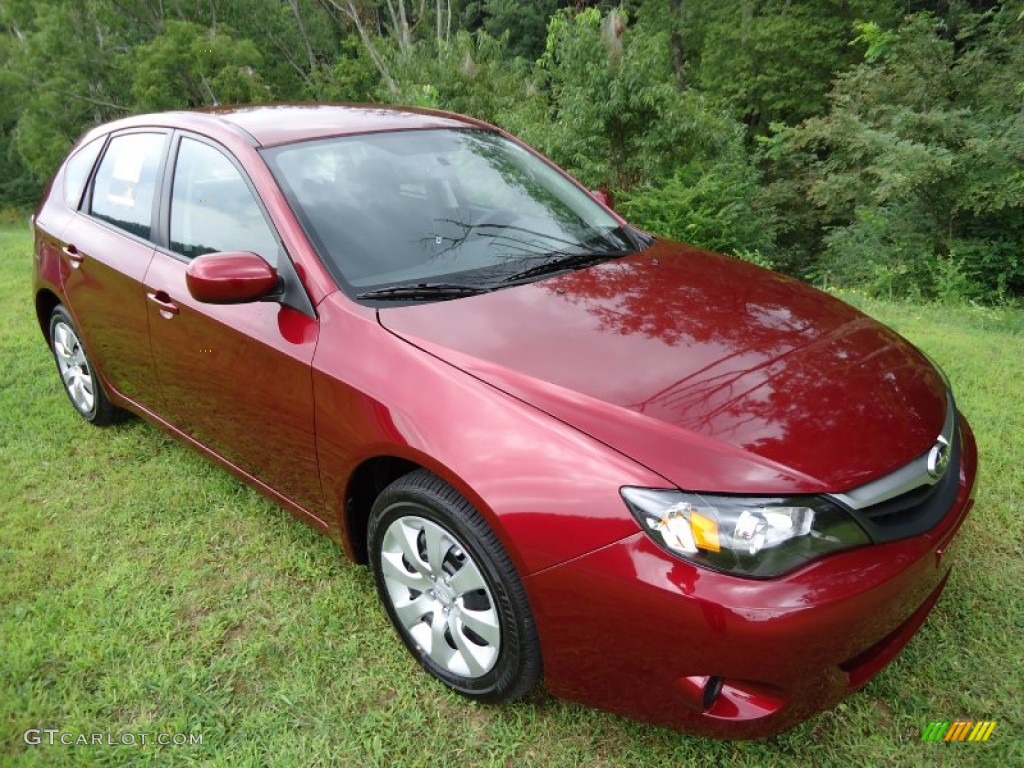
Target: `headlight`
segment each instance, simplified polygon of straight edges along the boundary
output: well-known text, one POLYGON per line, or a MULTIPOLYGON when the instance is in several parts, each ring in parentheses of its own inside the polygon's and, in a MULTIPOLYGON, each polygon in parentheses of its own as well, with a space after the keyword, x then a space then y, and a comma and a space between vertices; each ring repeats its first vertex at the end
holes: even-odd
POLYGON ((775 577, 828 553, 870 543, 868 536, 846 512, 825 499, 814 497, 733 497, 696 494, 679 491, 624 487, 620 492, 643 529, 660 546, 672 554, 696 564, 742 576, 760 578, 775 577))

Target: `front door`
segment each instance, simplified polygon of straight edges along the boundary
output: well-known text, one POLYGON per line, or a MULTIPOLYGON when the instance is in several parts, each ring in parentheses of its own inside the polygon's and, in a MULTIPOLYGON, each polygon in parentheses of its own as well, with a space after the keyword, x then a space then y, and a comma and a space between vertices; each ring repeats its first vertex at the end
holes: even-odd
POLYGON ((246 178, 232 160, 215 145, 183 135, 175 152, 169 216, 169 247, 157 249, 146 277, 151 343, 162 392, 161 414, 171 423, 251 475, 268 484, 308 510, 319 510, 323 503, 316 462, 311 365, 318 329, 316 319, 272 300, 226 306, 200 303, 190 296, 184 275, 191 258, 214 251, 252 251, 274 266, 287 256, 246 178))

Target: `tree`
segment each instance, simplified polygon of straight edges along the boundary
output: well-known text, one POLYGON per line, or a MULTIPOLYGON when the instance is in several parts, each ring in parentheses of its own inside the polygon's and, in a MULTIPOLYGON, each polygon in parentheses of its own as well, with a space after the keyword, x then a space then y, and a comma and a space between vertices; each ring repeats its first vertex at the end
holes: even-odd
POLYGON ((780 127, 769 145, 768 157, 777 164, 776 174, 791 203, 800 195, 806 199, 814 229, 803 236, 819 238, 825 254, 809 273, 892 293, 955 296, 1024 293, 1024 263, 1019 248, 1024 232, 1024 118, 1013 85, 1024 80, 1024 31, 1015 15, 1005 11, 962 19, 962 33, 955 43, 936 32, 941 25, 930 13, 909 17, 875 58, 839 76, 830 96, 831 111, 790 128, 780 127))
POLYGON ((791 2, 787 0, 728 0, 716 2, 690 0, 689 14, 705 13, 708 20, 702 23, 701 36, 697 42, 695 81, 709 96, 729 105, 735 115, 748 125, 754 134, 765 134, 773 122, 795 123, 824 111, 831 82, 834 76, 860 59, 863 49, 849 44, 853 21, 869 18, 886 25, 896 24, 899 16, 893 3, 876 0, 823 0, 813 3, 791 2))
POLYGON ((548 20, 560 5, 559 0, 536 0, 536 2, 524 3, 517 0, 483 0, 484 27, 491 36, 498 37, 508 34, 507 47, 509 54, 534 61, 544 50, 546 32, 548 20))
POLYGON ((3 22, 6 30, 4 50, 5 64, 3 78, 4 88, 17 97, 0 107, 0 125, 10 126, 7 136, 33 181, 37 193, 75 140, 87 126, 128 113, 130 100, 114 56, 120 41, 108 33, 103 8, 79 4, 10 2, 3 5, 3 22))
POLYGON ((136 108, 153 111, 180 108, 191 108, 220 104, 236 104, 267 100, 271 92, 263 83, 257 71, 262 58, 255 44, 249 40, 236 40, 226 28, 207 28, 193 22, 170 20, 164 26, 164 31, 147 43, 137 46, 128 57, 127 68, 133 73, 131 91, 136 108))

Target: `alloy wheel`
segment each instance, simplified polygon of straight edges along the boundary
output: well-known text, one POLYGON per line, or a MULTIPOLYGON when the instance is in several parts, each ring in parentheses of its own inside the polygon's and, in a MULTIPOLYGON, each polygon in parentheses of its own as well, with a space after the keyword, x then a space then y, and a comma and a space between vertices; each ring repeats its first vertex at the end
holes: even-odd
POLYGON ((88 414, 93 410, 95 402, 95 391, 92 373, 83 348, 73 328, 62 320, 54 324, 52 334, 53 342, 52 344, 62 382, 72 402, 81 413, 88 414))
POLYGON ((408 513, 393 520, 381 539, 380 565, 382 579, 396 617, 421 653, 440 668, 452 674, 471 679, 482 677, 493 669, 500 655, 502 638, 501 620, 492 591, 481 570, 455 535, 437 522, 408 513))

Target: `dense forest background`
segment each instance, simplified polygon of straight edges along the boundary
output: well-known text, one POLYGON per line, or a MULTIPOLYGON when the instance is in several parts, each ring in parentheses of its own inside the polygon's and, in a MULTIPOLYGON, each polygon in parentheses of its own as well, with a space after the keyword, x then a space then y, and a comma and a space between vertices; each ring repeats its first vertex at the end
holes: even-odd
POLYGON ((649 230, 754 260, 822 284, 855 287, 878 294, 947 300, 1011 301, 1024 294, 1024 3, 963 0, 626 0, 620 3, 542 0, 0 0, 0 207, 31 207, 58 163, 82 131, 97 123, 134 112, 283 100, 387 102, 446 108, 487 119, 531 142, 591 187, 608 187, 624 215, 649 230))

